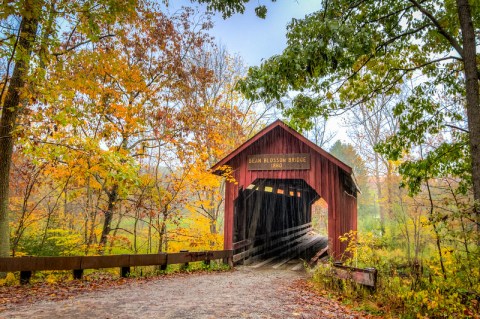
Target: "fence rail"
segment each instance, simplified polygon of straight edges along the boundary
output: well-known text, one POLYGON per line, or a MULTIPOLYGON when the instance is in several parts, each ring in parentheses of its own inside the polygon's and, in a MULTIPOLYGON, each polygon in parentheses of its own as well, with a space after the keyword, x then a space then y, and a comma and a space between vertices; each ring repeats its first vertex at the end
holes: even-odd
POLYGON ((367 286, 374 290, 375 290, 377 282, 378 271, 374 268, 360 268, 345 266, 339 263, 333 263, 333 272, 332 274, 336 277, 340 279, 345 279, 350 280, 362 285, 367 286))
POLYGON ((0 272, 13 272, 20 271, 20 282, 24 284, 29 282, 32 271, 53 270, 72 270, 75 279, 81 279, 84 269, 114 268, 119 267, 121 276, 126 277, 130 272, 130 267, 139 266, 161 266, 161 269, 166 269, 166 265, 179 264, 185 264, 192 262, 203 261, 208 264, 213 260, 221 259, 232 266, 233 260, 233 250, 223 250, 221 251, 187 252, 150 254, 126 255, 92 256, 52 257, 33 257, 29 256, 23 257, 6 257, 0 258, 0 272))

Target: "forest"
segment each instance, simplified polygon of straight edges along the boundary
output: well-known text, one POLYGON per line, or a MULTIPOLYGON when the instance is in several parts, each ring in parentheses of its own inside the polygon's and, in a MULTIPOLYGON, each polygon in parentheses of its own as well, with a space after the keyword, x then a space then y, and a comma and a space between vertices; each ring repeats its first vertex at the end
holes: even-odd
MULTIPOLYGON (((344 262, 355 267, 376 267, 380 275, 375 299, 354 284, 332 280, 328 262, 313 270, 318 289, 343 296, 348 303, 374 315, 428 318, 478 318, 480 306, 480 89, 480 6, 476 0, 321 1, 318 11, 291 21, 286 30, 287 45, 283 52, 263 61, 260 66, 247 66, 240 55, 230 52, 210 34, 213 13, 227 17, 244 13, 248 0, 199 0, 173 13, 166 10, 169 1, 127 0, 19 0, 0 3, 0 257, 134 254, 223 249, 223 193, 225 185, 236 181, 211 174, 210 168, 253 135, 278 117, 352 168, 358 185, 358 230, 341 236, 348 244, 344 262), (336 118, 350 138, 336 141, 326 124, 336 118), (194 3, 206 4, 208 11, 199 10, 194 3)), ((282 5, 273 1, 260 1, 255 11, 259 18, 269 19, 269 7, 282 5)))

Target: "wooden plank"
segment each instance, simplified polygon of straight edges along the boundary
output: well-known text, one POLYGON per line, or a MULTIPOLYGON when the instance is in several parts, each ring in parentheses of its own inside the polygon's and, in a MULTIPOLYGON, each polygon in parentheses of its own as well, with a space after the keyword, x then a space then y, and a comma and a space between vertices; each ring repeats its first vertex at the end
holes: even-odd
POLYGON ((80 256, 74 256, 70 257, 46 257, 44 265, 46 269, 51 270, 61 270, 78 269, 81 264, 82 257, 80 256))
POLYGON ((279 268, 291 260, 297 257, 298 255, 298 251, 300 250, 304 250, 311 246, 312 246, 316 243, 322 239, 318 237, 314 237, 305 242, 302 242, 298 245, 288 248, 284 253, 283 251, 282 256, 286 255, 290 255, 289 256, 273 266, 274 270, 279 268), (295 251, 295 254, 291 255, 290 253, 292 252, 295 251))
POLYGON ((233 261, 234 263, 239 261, 250 256, 251 250, 248 250, 243 252, 242 253, 236 254, 233 256, 233 261))
POLYGON ((287 241, 295 237, 302 236, 310 231, 310 230, 311 229, 307 228, 305 229, 304 229, 286 236, 280 237, 270 242, 270 246, 276 245, 277 244, 281 242, 287 241))
POLYGON ((103 268, 124 267, 129 266, 130 255, 111 255, 107 256, 86 256, 82 257, 81 265, 81 269, 96 269, 103 268))
POLYGON ((325 248, 317 252, 314 257, 312 257, 309 263, 310 268, 311 267, 319 260, 321 256, 328 252, 329 246, 328 248, 328 244, 325 248))
POLYGON ((168 254, 167 263, 168 265, 175 264, 182 264, 187 262, 194 261, 186 254, 190 254, 188 253, 183 252, 179 253, 170 253, 168 254))
POLYGON ((290 247, 283 247, 282 251, 279 257, 281 257, 289 255, 294 251, 295 251, 295 256, 297 255, 297 251, 301 249, 303 248, 301 247, 306 247, 310 244, 315 242, 318 239, 315 237, 309 239, 307 238, 309 237, 308 235, 304 235, 304 236, 297 239, 292 242, 293 244, 298 243, 297 245, 290 245, 290 247), (307 241, 304 239, 308 239, 307 241))
POLYGON ((302 269, 303 269, 304 266, 303 263, 299 263, 290 269, 293 271, 298 271, 302 269))
POLYGON ((251 240, 247 239, 243 240, 235 243, 233 243, 233 248, 234 250, 242 248, 247 246, 251 244, 252 242, 251 240))
POLYGON ((289 257, 282 259, 280 262, 272 266, 272 268, 277 269, 284 265, 285 264, 289 261, 293 259, 295 257, 289 257))
POLYGON ((259 268, 271 262, 277 258, 278 257, 272 257, 256 264, 251 266, 253 268, 259 268))
POLYGON ((368 268, 364 269, 345 266, 334 265, 335 276, 338 278, 351 280, 363 285, 375 288, 376 284, 377 276, 377 270, 374 268, 368 268))
MULTIPOLYGON (((262 255, 269 253, 274 253, 272 252, 284 250, 285 246, 298 241, 294 238, 303 236, 306 231, 307 230, 303 230, 284 237, 281 237, 269 243, 268 247, 272 247, 277 246, 271 250, 264 252, 262 255), (294 239, 293 241, 290 239, 294 239), (280 245, 280 243, 284 243, 280 245)), ((239 254, 235 255, 237 260, 237 261, 247 257, 255 254, 267 248, 267 244, 262 244, 248 250, 239 254)))
POLYGON ((21 261, 22 257, 4 257, 0 258, 0 272, 4 272, 23 271, 29 271, 30 269, 26 262, 21 261))
MULTIPOLYGON (((275 247, 272 251, 282 250, 283 246, 287 245, 292 243, 292 239, 294 239, 303 236, 311 230, 309 224, 303 225, 308 228, 296 227, 291 228, 294 229, 300 229, 298 231, 286 236, 278 238, 268 243, 268 247, 278 246, 280 243, 284 243, 279 247, 275 247)), ((267 244, 261 244, 247 250, 238 254, 235 254, 233 258, 234 262, 236 262, 243 259, 253 255, 267 248, 267 244)), ((267 252, 264 253, 273 252, 271 251, 267 252)))
POLYGON ((168 260, 168 264, 180 263, 209 260, 223 259, 230 260, 233 255, 233 250, 221 250, 223 251, 192 252, 169 254, 164 253, 158 254, 124 255, 96 256, 49 257, 4 257, 0 258, 0 272, 10 272, 21 271, 28 272, 40 270, 74 270, 107 268, 139 266, 160 265, 166 265, 168 260))
POLYGON ((223 250, 219 251, 209 251, 210 255, 209 254, 210 260, 214 260, 228 258, 232 258, 233 256, 233 250, 223 250))
POLYGON ((302 242, 304 238, 308 237, 308 235, 304 235, 303 237, 300 237, 293 240, 285 243, 282 245, 278 246, 275 248, 257 256, 252 257, 254 261, 255 260, 262 258, 261 257, 267 253, 270 254, 275 254, 279 251, 281 251, 280 255, 279 255, 275 258, 277 258, 281 257, 290 252, 290 250, 288 246, 295 246, 296 243, 301 242, 302 242))
POLYGON ((132 266, 150 266, 161 265, 166 264, 167 257, 167 253, 161 253, 159 254, 146 254, 130 255, 129 258, 129 265, 132 266))
POLYGON ((177 264, 190 262, 194 262, 208 260, 218 259, 229 258, 233 256, 232 251, 227 252, 214 254, 214 252, 192 252, 170 253, 168 255, 167 264, 177 264))
POLYGON ((36 257, 29 256, 25 257, 8 257, 0 258, 0 271, 4 272, 23 271, 52 270, 65 270, 80 269, 81 261, 81 257, 36 257))

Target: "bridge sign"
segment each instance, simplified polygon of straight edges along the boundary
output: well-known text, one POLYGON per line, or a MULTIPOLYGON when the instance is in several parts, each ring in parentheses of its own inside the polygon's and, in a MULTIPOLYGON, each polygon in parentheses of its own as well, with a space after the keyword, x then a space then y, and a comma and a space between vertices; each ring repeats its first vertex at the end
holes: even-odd
POLYGON ((248 170, 301 170, 310 169, 310 154, 306 153, 306 154, 301 153, 299 154, 271 154, 249 155, 248 157, 247 166, 248 170))

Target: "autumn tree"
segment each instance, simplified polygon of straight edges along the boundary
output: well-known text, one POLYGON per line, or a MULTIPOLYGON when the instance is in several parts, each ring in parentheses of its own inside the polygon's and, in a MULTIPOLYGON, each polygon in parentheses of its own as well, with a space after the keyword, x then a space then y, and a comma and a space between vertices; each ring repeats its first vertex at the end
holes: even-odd
POLYGON ((129 1, 121 4, 109 1, 57 1, 25 0, 14 2, 3 2, 0 17, 0 25, 2 37, 1 45, 2 73, 1 94, 0 151, 0 256, 9 256, 8 204, 9 190, 9 174, 11 166, 11 160, 18 128, 17 121, 34 102, 37 90, 45 80, 44 67, 55 61, 55 56, 60 56, 69 53, 77 48, 112 36, 107 27, 134 18, 137 1, 129 1))
POLYGON ((184 97, 182 101, 182 116, 179 118, 191 134, 182 144, 178 145, 179 151, 190 155, 191 164, 189 182, 194 198, 189 201, 189 207, 192 211, 204 216, 210 221, 210 232, 215 235, 218 231, 217 222, 223 211, 223 198, 224 180, 212 174, 209 169, 238 145, 259 123, 254 103, 247 100, 235 90, 236 83, 246 72, 243 62, 238 56, 230 55, 223 46, 219 45, 204 46, 204 54, 194 58, 196 64, 202 69, 209 70, 210 80, 189 84, 194 90, 184 97))
POLYGON ((136 185, 139 168, 137 160, 143 156, 147 156, 146 149, 156 148, 158 143, 175 143, 175 136, 180 130, 176 124, 176 113, 180 111, 175 104, 175 99, 191 89, 187 83, 194 77, 201 77, 202 69, 192 63, 188 57, 197 55, 204 42, 208 40, 204 31, 210 26, 207 18, 200 22, 193 20, 194 10, 186 9, 173 17, 168 17, 157 9, 149 7, 136 12, 141 19, 111 27, 116 36, 89 47, 78 49, 75 55, 65 58, 63 66, 49 69, 53 85, 44 89, 50 91, 30 117, 33 142, 48 146, 47 155, 52 155, 51 162, 71 158, 70 167, 83 167, 86 188, 87 208, 90 224, 89 244, 95 241, 94 232, 97 211, 102 211, 103 228, 98 242, 101 252, 105 246, 112 228, 112 223, 117 205, 129 195, 130 189, 136 185), (105 203, 94 204, 91 200, 92 192, 104 194, 98 198, 105 203))

